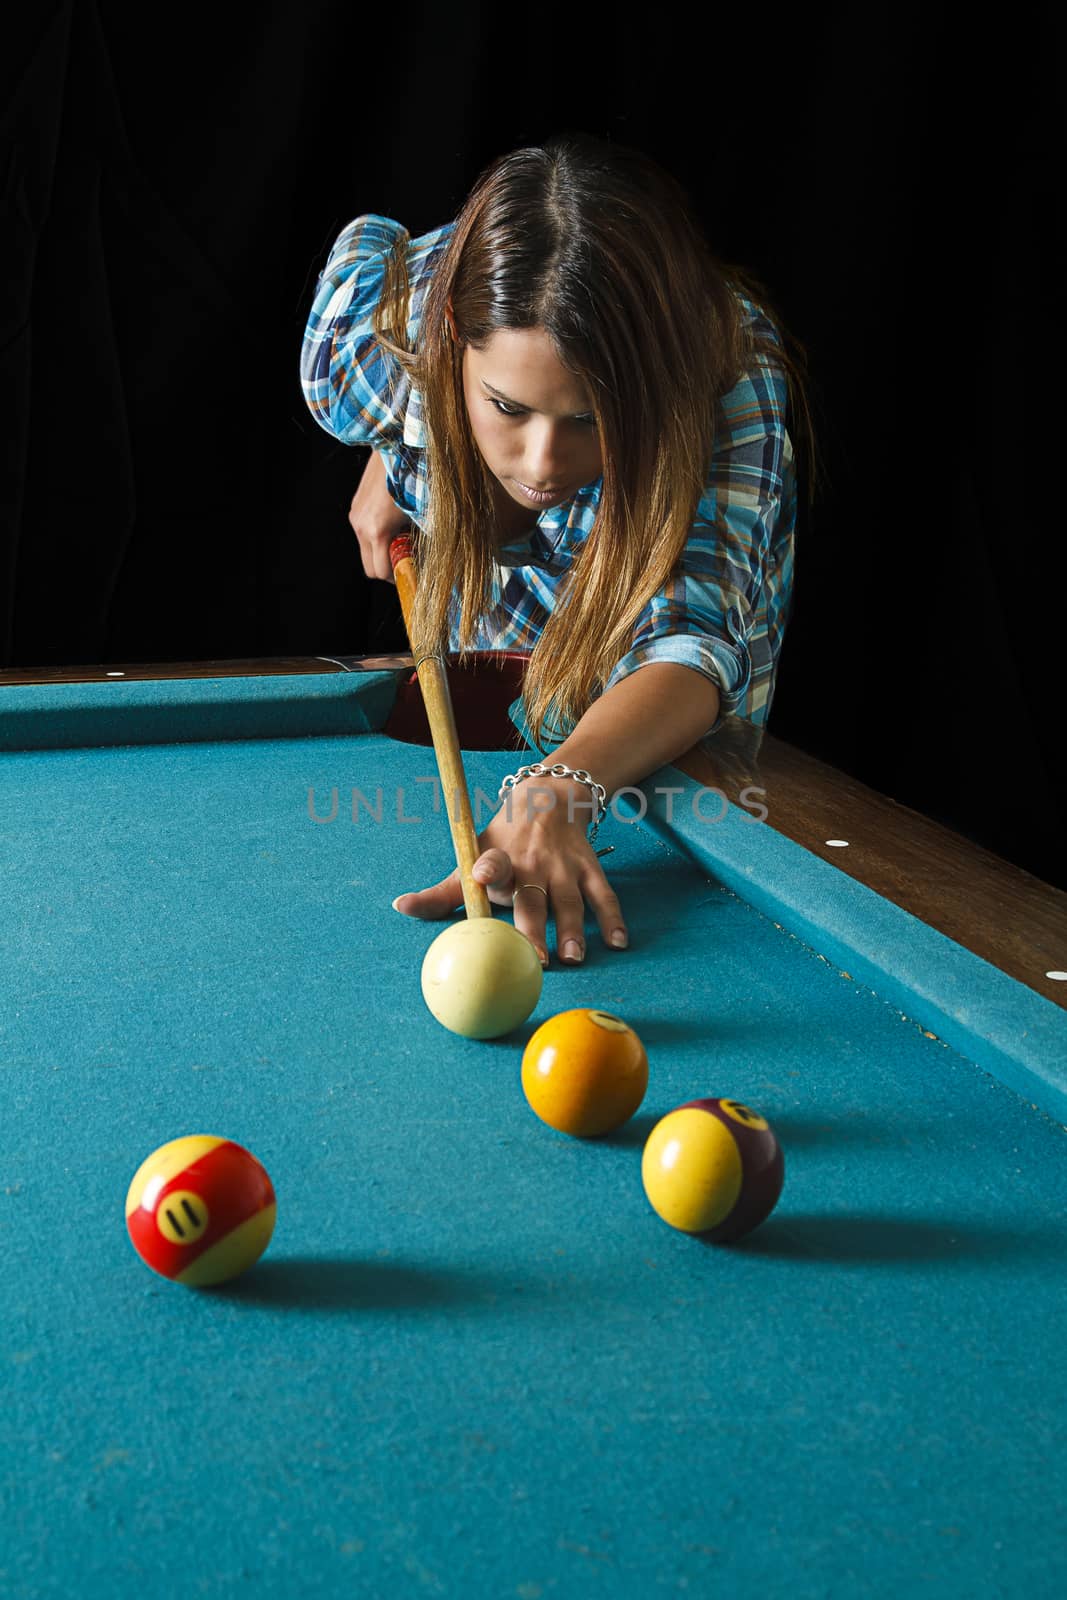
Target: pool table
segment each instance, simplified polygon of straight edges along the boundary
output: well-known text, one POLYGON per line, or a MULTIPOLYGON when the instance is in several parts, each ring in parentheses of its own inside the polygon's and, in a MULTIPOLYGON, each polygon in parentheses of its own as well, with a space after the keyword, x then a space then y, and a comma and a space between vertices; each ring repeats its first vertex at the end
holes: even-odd
MULTIPOLYGON (((1062 1596, 1067 1590, 1067 896, 781 741, 732 724, 616 802, 597 839, 632 933, 628 951, 605 950, 592 922, 584 965, 549 964, 536 1012, 510 1036, 478 1043, 445 1032, 422 1003, 419 965, 439 927, 394 913, 392 898, 445 876, 453 856, 410 658, 334 658, 7 672, 0 676, 0 841, 4 884, 0 1082, 0 1588, 5 1600, 58 1596, 446 1597, 557 1600, 631 1597, 1062 1596), (196 1291, 157 1277, 133 1252, 123 1218, 130 1177, 157 1145, 196 1132, 238 1140, 265 1164, 277 1192, 277 1228, 261 1261, 231 1283, 196 1291), (744 1100, 771 1120, 786 1156, 783 1196, 764 1225, 729 1247, 674 1231, 653 1212, 641 1186, 641 1148, 658 1119, 682 1102, 712 1094, 744 1100), (640 1111, 615 1134, 580 1142, 541 1124, 520 1092, 521 1048, 541 1020, 578 1005, 617 1012, 646 1042, 651 1080, 640 1111)), ((471 795, 490 795, 524 757, 515 699, 522 661, 448 665, 471 795)))

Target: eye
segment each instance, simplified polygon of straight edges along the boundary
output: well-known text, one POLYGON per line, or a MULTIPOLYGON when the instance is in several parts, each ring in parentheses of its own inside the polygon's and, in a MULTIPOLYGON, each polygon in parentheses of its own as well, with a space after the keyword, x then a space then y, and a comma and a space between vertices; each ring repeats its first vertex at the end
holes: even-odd
MULTIPOLYGON (((491 403, 501 415, 511 418, 523 417, 527 414, 525 410, 513 407, 493 397, 488 397, 491 403)), ((579 427, 596 429, 598 425, 597 417, 590 415, 576 417, 572 419, 579 427)))

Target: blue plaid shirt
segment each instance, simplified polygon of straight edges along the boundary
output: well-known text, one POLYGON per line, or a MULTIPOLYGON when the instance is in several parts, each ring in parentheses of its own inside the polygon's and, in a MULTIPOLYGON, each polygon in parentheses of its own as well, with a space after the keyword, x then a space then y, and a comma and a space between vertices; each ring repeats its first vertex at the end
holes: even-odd
MULTIPOLYGON (((717 683, 721 697, 719 724, 730 714, 763 724, 771 705, 778 657, 789 610, 797 495, 793 450, 786 426, 787 390, 782 368, 760 357, 723 400, 727 429, 716 442, 702 499, 672 580, 647 603, 634 628, 631 647, 615 665, 605 689, 652 661, 684 663, 717 683)), ((308 408, 324 429, 344 443, 374 446, 383 459, 391 498, 427 535, 428 495, 426 441, 419 394, 397 362, 375 342, 371 319, 382 288, 385 257, 402 228, 388 217, 359 216, 341 232, 318 279, 301 351, 301 381, 308 408)), ((594 523, 602 486, 600 477, 560 505, 545 509, 529 534, 497 551, 491 606, 481 620, 474 646, 481 650, 533 650, 554 604, 557 592, 594 523)), ((408 242, 408 265, 412 291, 407 336, 413 348, 428 283, 453 226, 449 224, 408 242)), ((759 308, 741 296, 745 316, 780 344, 779 332, 759 308)))

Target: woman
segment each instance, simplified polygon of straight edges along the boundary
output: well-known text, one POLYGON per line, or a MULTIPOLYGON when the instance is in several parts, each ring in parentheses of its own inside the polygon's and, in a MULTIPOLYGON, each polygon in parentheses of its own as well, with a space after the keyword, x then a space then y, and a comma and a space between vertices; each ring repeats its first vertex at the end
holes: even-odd
MULTIPOLYGON (((304 340, 301 377, 311 414, 339 440, 374 447, 350 514, 368 576, 390 580, 390 538, 413 523, 419 576, 412 631, 421 651, 528 650, 523 702, 529 739, 568 775, 520 781, 483 833, 475 874, 548 962, 547 926, 552 915, 561 960, 584 959, 586 905, 610 948, 626 947, 626 921, 588 834, 604 800, 678 757, 732 713, 762 724, 769 709, 791 590, 797 477, 789 427, 812 437, 802 374, 750 277, 717 261, 690 218, 686 197, 674 179, 641 153, 576 133, 502 156, 483 173, 454 222, 414 240, 390 218, 359 216, 338 237, 319 280, 304 340)), ((397 897, 395 909, 423 918, 444 918, 462 902, 457 870, 431 888, 397 897)))

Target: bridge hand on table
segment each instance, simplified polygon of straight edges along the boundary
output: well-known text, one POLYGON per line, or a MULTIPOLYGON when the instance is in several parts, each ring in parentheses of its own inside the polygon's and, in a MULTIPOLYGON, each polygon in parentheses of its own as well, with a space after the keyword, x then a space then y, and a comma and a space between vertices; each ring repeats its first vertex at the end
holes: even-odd
MULTIPOLYGON (((552 811, 510 821, 502 810, 478 838, 483 850, 474 863, 473 876, 485 887, 492 904, 513 906, 514 926, 531 940, 544 967, 549 963, 547 927, 550 909, 555 918, 557 954, 569 964, 578 964, 585 958, 585 906, 595 914, 605 945, 624 949, 628 937, 621 906, 587 837, 585 820, 568 821, 564 807, 552 811)), ((391 904, 403 914, 430 920, 447 918, 464 904, 458 867, 443 880, 423 890, 400 895, 391 904)))

